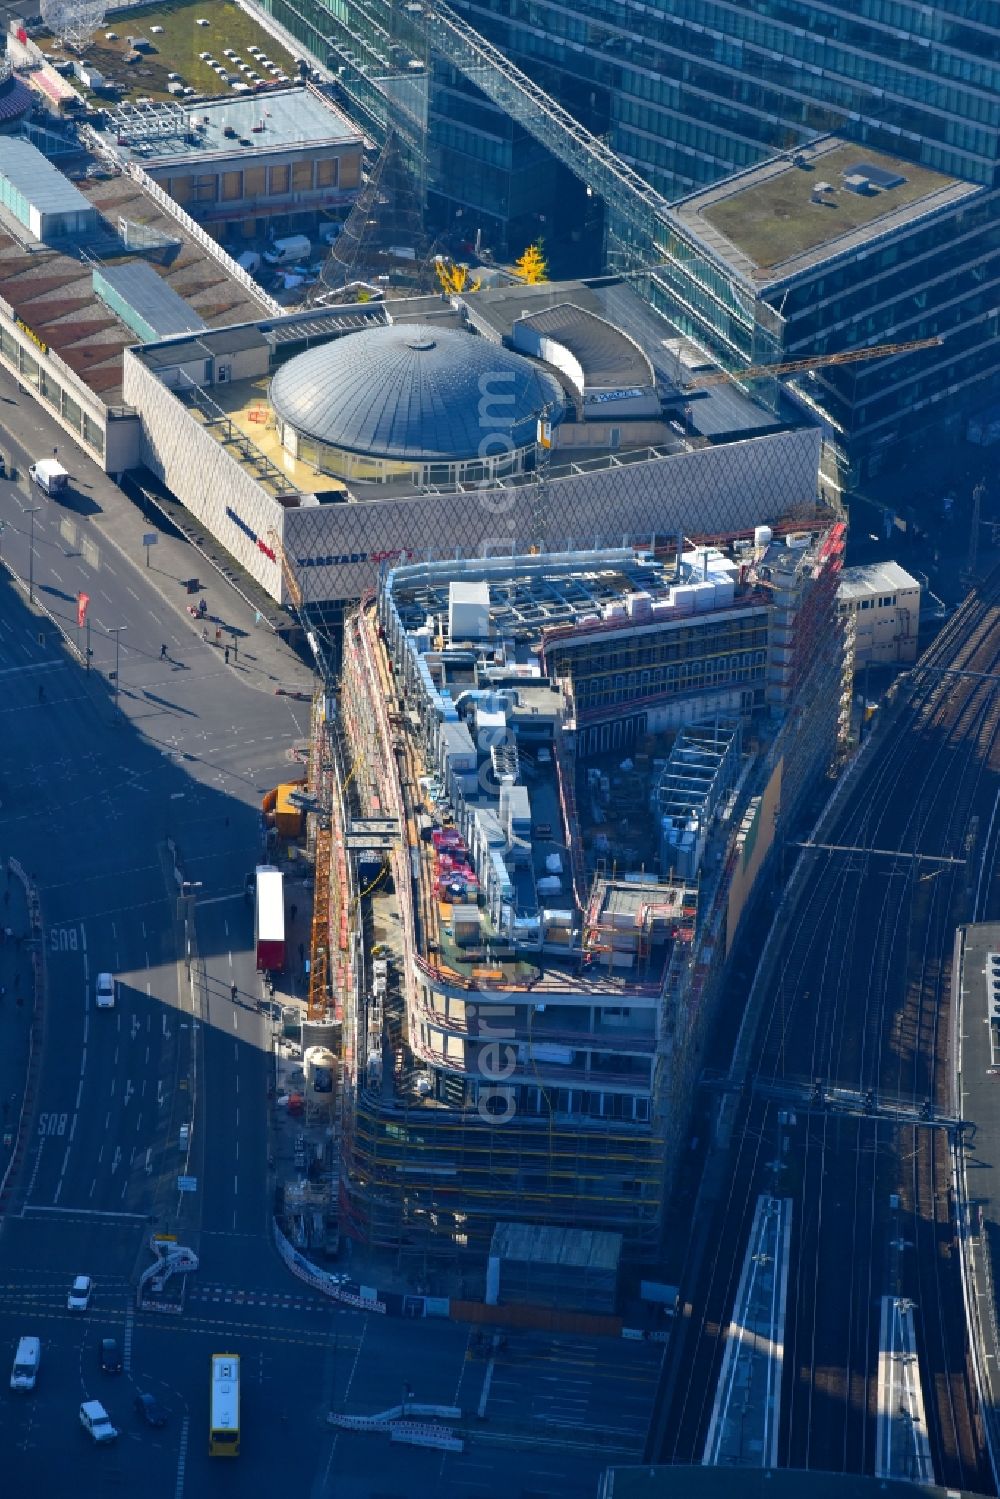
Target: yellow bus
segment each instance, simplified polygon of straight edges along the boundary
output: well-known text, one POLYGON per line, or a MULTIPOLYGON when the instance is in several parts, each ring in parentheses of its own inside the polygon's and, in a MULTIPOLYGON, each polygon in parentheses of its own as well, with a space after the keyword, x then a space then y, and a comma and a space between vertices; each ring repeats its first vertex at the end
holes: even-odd
POLYGON ((240 1368, 239 1354, 213 1354, 211 1361, 209 1456, 235 1457, 240 1454, 240 1400, 239 1396, 240 1368))

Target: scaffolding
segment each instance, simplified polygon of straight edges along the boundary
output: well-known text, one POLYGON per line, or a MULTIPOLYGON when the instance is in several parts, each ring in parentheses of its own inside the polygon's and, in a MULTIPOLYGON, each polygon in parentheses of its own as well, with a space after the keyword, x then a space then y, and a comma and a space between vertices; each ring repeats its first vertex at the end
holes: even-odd
MULTIPOLYGON (((331 937, 332 832, 329 814, 324 810, 309 819, 315 828, 314 841, 314 882, 308 991, 308 1020, 316 1023, 328 1018, 331 1004, 329 957, 331 937)), ((313 700, 307 784, 311 795, 323 810, 330 807, 332 795, 332 764, 328 747, 325 695, 317 694, 313 700)))

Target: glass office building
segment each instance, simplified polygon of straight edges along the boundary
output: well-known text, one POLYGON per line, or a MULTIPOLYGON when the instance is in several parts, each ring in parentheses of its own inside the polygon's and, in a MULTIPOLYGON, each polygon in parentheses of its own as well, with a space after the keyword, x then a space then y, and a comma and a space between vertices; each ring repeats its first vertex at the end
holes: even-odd
MULTIPOLYGON (((665 268, 650 281, 650 296, 680 328, 732 366, 942 335, 942 349, 829 371, 800 383, 801 394, 841 443, 853 475, 876 469, 897 442, 947 423, 958 431, 970 415, 996 401, 1000 354, 1000 4, 995 0, 641 0, 452 0, 453 8, 679 207, 676 234, 660 244, 665 268), (855 148, 853 165, 868 165, 876 154, 941 178, 940 202, 929 193, 907 214, 895 214, 891 188, 883 206, 893 222, 888 231, 873 212, 868 230, 842 243, 835 234, 805 262, 797 233, 761 261, 730 251, 690 206, 708 189, 831 139, 855 148), (979 190, 949 193, 946 181, 979 190)), ((580 253, 579 270, 594 270, 584 254, 601 250, 601 225, 586 220, 596 207, 535 139, 526 120, 509 119, 447 62, 425 53, 425 195, 431 215, 449 237, 511 259, 537 234, 580 253)), ((322 54, 331 36, 370 72, 401 65, 401 52, 418 48, 400 0, 297 0, 267 0, 294 31, 308 10, 328 19, 305 44, 322 54)), ((610 267, 630 235, 611 211, 604 224, 603 250, 610 267)))
MULTIPOLYGON (((957 436, 970 414, 997 399, 1000 362, 1000 7, 995 0, 852 0, 841 4, 796 0, 583 0, 573 8, 551 0, 454 0, 454 7, 678 206, 677 232, 663 247, 665 268, 651 280, 650 295, 681 329, 733 367, 942 335, 943 345, 894 359, 825 370, 798 382, 800 394, 838 440, 850 478, 876 471, 896 445, 947 424, 957 436), (869 226, 805 249, 794 221, 785 244, 741 246, 733 229, 752 200, 754 172, 783 153, 789 159, 828 137, 854 148, 838 165, 870 165, 875 154, 893 159, 906 189, 873 187, 869 226), (708 224, 699 195, 729 180, 740 209, 725 235, 708 224), (913 202, 911 165, 929 174, 913 202), (907 212, 897 212, 898 198, 910 196, 907 212)), ((820 214, 847 197, 839 174, 820 214)), ((609 259, 622 235, 612 216, 606 226, 609 259)))

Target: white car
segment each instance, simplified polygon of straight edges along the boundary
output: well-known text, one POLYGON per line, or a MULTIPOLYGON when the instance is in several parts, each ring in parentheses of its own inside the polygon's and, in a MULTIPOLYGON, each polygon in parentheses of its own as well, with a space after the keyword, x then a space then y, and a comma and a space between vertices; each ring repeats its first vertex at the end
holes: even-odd
POLYGON ((85 1312, 88 1308, 92 1290, 92 1282, 91 1277, 84 1275, 78 1275, 74 1280, 67 1299, 67 1310, 85 1312))
POLYGON ((80 1423, 97 1444, 117 1440, 118 1432, 111 1422, 107 1412, 99 1401, 88 1401, 81 1404, 79 1412, 80 1423))
POLYGON ((114 976, 108 972, 103 972, 98 974, 95 987, 95 1000, 97 1008, 106 1009, 115 1008, 115 983, 114 976))

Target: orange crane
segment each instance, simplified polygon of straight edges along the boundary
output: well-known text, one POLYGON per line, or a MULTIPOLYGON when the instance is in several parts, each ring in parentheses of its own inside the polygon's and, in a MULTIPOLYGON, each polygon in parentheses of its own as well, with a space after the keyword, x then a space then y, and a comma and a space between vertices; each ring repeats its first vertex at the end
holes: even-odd
POLYGON ((751 366, 743 370, 711 372, 702 377, 693 378, 684 387, 685 394, 701 388, 733 381, 738 382, 790 375, 820 368, 875 359, 941 345, 945 339, 938 335, 920 339, 867 347, 862 349, 806 358, 777 364, 751 366))
POLYGON ((280 538, 276 529, 272 527, 267 534, 268 540, 278 557, 285 586, 294 606, 297 611, 301 611, 303 603, 303 595, 280 538))

